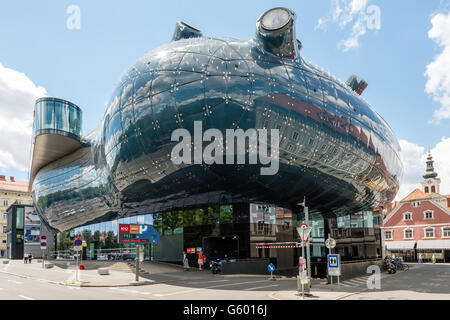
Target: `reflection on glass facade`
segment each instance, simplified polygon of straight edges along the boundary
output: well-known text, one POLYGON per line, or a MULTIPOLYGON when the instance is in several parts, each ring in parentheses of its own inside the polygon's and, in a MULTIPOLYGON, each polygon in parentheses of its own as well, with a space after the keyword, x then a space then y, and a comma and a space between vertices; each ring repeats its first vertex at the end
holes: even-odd
MULTIPOLYGON (((289 10, 282 9, 260 18, 254 38, 248 41, 203 37, 199 31, 186 25, 178 24, 173 41, 149 52, 126 71, 114 90, 99 128, 84 138, 86 142, 81 148, 41 169, 33 182, 34 196, 37 209, 50 225, 61 231, 81 226, 123 219, 140 219, 140 215, 153 214, 154 222, 165 236, 172 237, 166 246, 179 248, 179 243, 200 245, 201 235, 220 236, 225 233, 226 247, 235 248, 237 229, 244 225, 251 238, 266 241, 296 241, 294 229, 299 220, 296 214, 300 202, 306 197, 311 215, 316 216, 313 255, 323 256, 324 248, 319 243, 327 233, 336 229, 363 230, 357 234, 365 236, 370 217, 340 218, 389 203, 397 193, 402 168, 398 153, 398 143, 390 127, 367 102, 347 85, 300 56, 301 44, 295 37, 295 15, 289 10), (280 169, 275 176, 260 176, 261 165, 175 165, 169 157, 176 142, 170 141, 174 129, 183 128, 193 134, 195 121, 201 121, 204 131, 213 128, 225 133, 226 129, 280 129, 280 169), (273 203, 277 206, 268 213, 257 213, 255 223, 248 203, 273 203), (231 206, 232 212, 221 207, 231 206), (284 25, 276 30, 277 23, 284 25), (281 14, 280 20, 272 19, 281 14)), ((69 132, 78 132, 76 127, 81 124, 81 113, 59 106, 57 113, 55 102, 42 103, 38 101, 39 117, 36 121, 37 131, 51 128, 67 130, 67 121, 57 122, 56 117, 68 120, 69 132)), ((239 257, 272 257, 272 252, 259 252, 251 246, 243 247, 239 237, 239 257)), ((286 265, 290 264, 296 255, 287 255, 277 258, 286 265)), ((352 248, 348 252, 372 254, 373 250, 358 247, 357 251, 352 248)), ((176 259, 169 255, 161 259, 176 259)))
POLYGON ((35 136, 52 133, 65 134, 80 138, 81 138, 82 114, 81 109, 75 105, 65 100, 54 98, 49 98, 42 98, 36 101, 35 118, 35 136))

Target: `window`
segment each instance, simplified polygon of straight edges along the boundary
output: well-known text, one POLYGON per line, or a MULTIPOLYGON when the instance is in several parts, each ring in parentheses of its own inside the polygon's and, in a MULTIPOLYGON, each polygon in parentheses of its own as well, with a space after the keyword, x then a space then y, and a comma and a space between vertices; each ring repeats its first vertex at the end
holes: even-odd
POLYGON ((3 220, 7 220, 7 213, 3 213, 3 220))
POLYGON ((412 205, 414 207, 419 207, 420 206, 420 202, 413 202, 412 205))
POLYGON ((412 213, 407 212, 409 213, 404 213, 404 221, 411 221, 412 219, 412 213))
POLYGON ((450 228, 443 228, 443 237, 445 238, 449 238, 450 236, 450 228))
POLYGON ((385 234, 385 239, 390 240, 392 240, 392 231, 386 231, 385 234))
POLYGON ((425 193, 429 193, 429 188, 427 187, 425 187, 425 193))
POLYGON ((297 141, 299 136, 298 132, 294 132, 292 138, 294 141, 297 141))
POLYGON ((404 239, 412 239, 413 237, 413 230, 409 229, 408 229, 404 231, 404 239))
POLYGON ((3 206, 7 207, 8 205, 8 200, 3 200, 3 206))
POLYGON ((435 186, 432 186, 431 188, 431 192, 434 193, 436 192, 435 186))
POLYGON ((425 212, 424 213, 424 218, 427 219, 434 219, 434 216, 433 211, 427 211, 425 212))
POLYGON ((430 229, 425 229, 425 238, 433 238, 435 237, 434 233, 434 229, 432 228, 428 228, 430 229))
POLYGON ((5 234, 6 234, 7 230, 6 232, 7 228, 6 226, 2 226, 2 233, 5 234))
POLYGON ((24 209, 23 207, 21 208, 17 208, 16 211, 16 229, 24 230, 24 209))

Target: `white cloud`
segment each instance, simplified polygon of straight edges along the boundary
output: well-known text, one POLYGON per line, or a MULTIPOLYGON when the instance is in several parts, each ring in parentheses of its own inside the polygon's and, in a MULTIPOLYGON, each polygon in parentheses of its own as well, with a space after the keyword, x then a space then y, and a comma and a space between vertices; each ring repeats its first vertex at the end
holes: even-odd
MULTIPOLYGON (((401 148, 400 157, 404 166, 404 172, 399 191, 396 198, 397 201, 402 199, 410 193, 416 188, 421 189, 421 182, 426 169, 426 163, 428 152, 426 148, 405 140, 399 140, 401 148)), ((438 178, 441 178, 440 194, 450 194, 450 168, 449 164, 450 154, 450 138, 443 137, 441 141, 437 143, 435 147, 431 149, 431 154, 433 158, 435 171, 438 173, 438 178)))
POLYGON ((350 34, 346 39, 339 41, 338 46, 341 49, 345 52, 360 46, 360 38, 367 33, 367 29, 379 29, 380 23, 379 19, 380 13, 378 6, 375 11, 373 6, 368 6, 369 0, 331 0, 331 9, 328 16, 319 18, 318 22, 315 28, 317 30, 327 30, 327 25, 330 21, 334 24, 338 25, 341 30, 350 29, 350 34), (373 21, 377 21, 374 25, 373 21))
POLYGON ((434 61, 427 66, 425 74, 428 79, 425 90, 427 94, 431 94, 434 100, 440 103, 441 107, 434 112, 432 123, 438 123, 444 119, 450 119, 450 11, 447 15, 443 14, 436 14, 431 18, 432 27, 428 34, 428 37, 436 42, 442 49, 441 53, 435 57, 434 61))
POLYGON ((11 168, 26 172, 28 170, 33 120, 33 112, 35 100, 46 95, 46 90, 42 87, 37 86, 24 74, 12 69, 7 68, 0 64, 0 171, 6 171, 11 168))

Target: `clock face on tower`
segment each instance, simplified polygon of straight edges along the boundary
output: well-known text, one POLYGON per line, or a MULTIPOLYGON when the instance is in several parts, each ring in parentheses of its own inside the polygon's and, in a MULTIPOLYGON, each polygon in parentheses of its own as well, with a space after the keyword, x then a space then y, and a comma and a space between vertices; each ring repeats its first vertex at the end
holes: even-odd
POLYGON ((433 183, 433 180, 429 179, 428 181, 427 179, 427 184, 430 185, 433 183))

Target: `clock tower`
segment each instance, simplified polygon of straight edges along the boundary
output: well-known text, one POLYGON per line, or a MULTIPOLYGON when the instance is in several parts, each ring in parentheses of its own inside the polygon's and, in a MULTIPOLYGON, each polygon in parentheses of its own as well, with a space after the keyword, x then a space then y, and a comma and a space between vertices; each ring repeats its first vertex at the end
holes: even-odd
POLYGON ((440 190, 439 188, 441 180, 437 177, 438 173, 434 172, 433 160, 430 151, 429 151, 427 160, 426 164, 427 164, 426 172, 423 176, 424 180, 421 182, 423 190, 424 193, 428 194, 432 193, 436 193, 439 194, 440 190))

